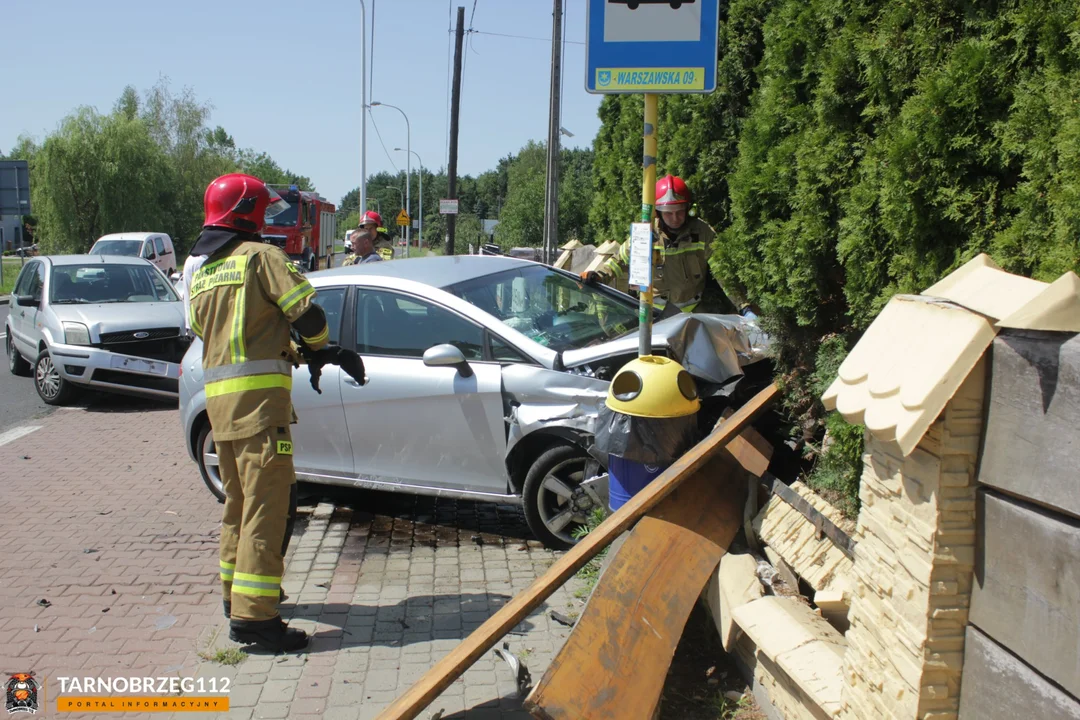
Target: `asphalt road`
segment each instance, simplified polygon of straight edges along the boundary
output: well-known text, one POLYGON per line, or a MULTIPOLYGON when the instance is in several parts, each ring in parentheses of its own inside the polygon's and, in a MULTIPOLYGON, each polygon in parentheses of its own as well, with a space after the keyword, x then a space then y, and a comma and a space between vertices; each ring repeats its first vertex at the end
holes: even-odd
MULTIPOLYGON (((4 367, 0 369, 0 433, 19 425, 31 424, 34 419, 44 417, 55 410, 43 403, 37 394, 31 378, 14 376, 7 370, 7 359, 5 354, 4 359, 4 367)), ((0 304, 0 342, 6 342, 6 322, 10 309, 9 304, 0 304)))

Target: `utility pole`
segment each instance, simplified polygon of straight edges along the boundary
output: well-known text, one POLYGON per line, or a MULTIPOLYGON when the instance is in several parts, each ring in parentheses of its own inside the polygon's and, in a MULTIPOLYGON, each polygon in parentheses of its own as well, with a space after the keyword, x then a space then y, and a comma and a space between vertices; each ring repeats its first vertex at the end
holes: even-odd
MULTIPOLYGON (((465 7, 460 5, 457 9, 453 80, 451 107, 449 152, 448 169, 448 191, 449 199, 457 199, 457 169, 459 118, 461 83, 462 55, 465 7)), ((456 214, 448 214, 447 219, 445 246, 445 254, 453 256, 456 227, 456 214)))
POLYGON ((553 0, 553 24, 549 122, 547 149, 547 167, 543 245, 543 261, 550 265, 555 261, 555 250, 558 240, 558 199, 559 177, 560 134, 561 41, 562 31, 562 0, 553 0))

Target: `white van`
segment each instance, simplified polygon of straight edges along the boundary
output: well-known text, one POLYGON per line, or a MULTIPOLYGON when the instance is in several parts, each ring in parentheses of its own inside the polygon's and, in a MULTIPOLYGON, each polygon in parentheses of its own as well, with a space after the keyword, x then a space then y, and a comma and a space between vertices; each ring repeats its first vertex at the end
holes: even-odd
POLYGON ((90 255, 118 255, 140 257, 148 260, 169 276, 176 271, 177 263, 175 251, 170 236, 164 233, 150 232, 127 232, 105 235, 98 239, 90 250, 90 255))

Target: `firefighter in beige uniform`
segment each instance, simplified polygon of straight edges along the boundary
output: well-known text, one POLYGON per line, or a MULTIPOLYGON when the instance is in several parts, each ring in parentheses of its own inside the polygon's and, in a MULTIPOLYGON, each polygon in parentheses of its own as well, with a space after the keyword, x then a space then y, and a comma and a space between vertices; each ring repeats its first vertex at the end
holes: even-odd
MULTIPOLYGON (((683 312, 733 312, 734 306, 712 276, 708 262, 715 233, 709 225, 695 217, 688 217, 690 192, 683 179, 669 175, 656 182, 656 217, 653 222, 653 232, 656 239, 655 248, 659 259, 653 273, 654 305, 663 309, 667 303, 672 303, 683 312)), ((598 270, 582 272, 582 279, 589 283, 599 281, 610 285, 627 274, 630 260, 630 241, 626 240, 613 257, 598 270)))
MULTIPOLYGON (((290 326, 295 329, 311 351, 326 352, 329 332, 323 311, 314 302, 315 290, 278 248, 261 242, 259 235, 267 216, 284 209, 280 196, 255 177, 231 173, 212 182, 204 196, 205 226, 192 252, 209 256, 191 280, 191 328, 203 341, 203 363, 208 412, 219 457, 222 481, 226 497, 221 533, 220 568, 226 612, 231 617, 230 639, 278 651, 298 650, 308 644, 305 632, 286 627, 279 613, 285 535, 292 487, 295 481, 289 425, 296 420, 291 403, 292 369, 295 357, 290 341, 290 326)), ((333 348, 338 355, 349 351, 333 348)))

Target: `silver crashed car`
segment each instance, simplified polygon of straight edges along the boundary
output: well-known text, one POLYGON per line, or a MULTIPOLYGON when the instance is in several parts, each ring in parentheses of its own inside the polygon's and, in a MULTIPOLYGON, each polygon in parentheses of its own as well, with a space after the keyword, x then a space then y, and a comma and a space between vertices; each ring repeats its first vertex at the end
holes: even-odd
POLYGON ((22 269, 13 290, 6 326, 6 350, 10 371, 17 375, 32 375, 38 394, 49 405, 65 405, 81 387, 175 401, 178 394, 179 363, 190 343, 184 331, 183 304, 167 279, 154 265, 138 257, 70 255, 34 257, 22 269))
MULTIPOLYGON (((369 382, 362 387, 334 366, 323 367, 320 395, 311 388, 306 367, 295 369, 292 395, 299 422, 292 428, 296 474, 306 482, 522 504, 531 530, 547 546, 564 549, 574 542, 573 532, 595 508, 606 507, 606 458, 590 456, 597 418, 614 372, 637 354, 638 302, 609 288, 583 285, 576 276, 533 262, 498 256, 458 256, 389 261, 309 273, 329 323, 332 342, 356 349, 364 359, 369 382)), ((758 356, 742 317, 681 314, 654 325, 654 352, 679 358, 704 387, 721 388, 758 356)), ((206 417, 200 342, 196 339, 182 363, 180 409, 187 447, 211 493, 223 498, 212 429, 206 417)))

